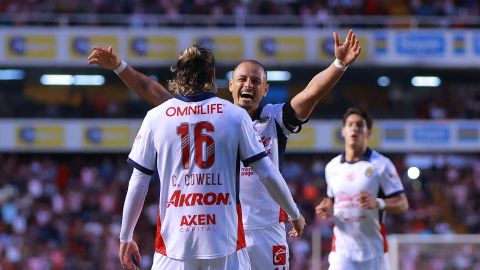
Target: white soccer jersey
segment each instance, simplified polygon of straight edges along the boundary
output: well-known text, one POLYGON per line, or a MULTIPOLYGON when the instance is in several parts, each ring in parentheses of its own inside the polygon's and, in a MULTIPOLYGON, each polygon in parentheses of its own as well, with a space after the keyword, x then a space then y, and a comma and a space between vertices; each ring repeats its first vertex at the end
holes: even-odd
POLYGON ((326 167, 327 195, 334 200, 334 218, 335 224, 331 250, 354 261, 363 261, 375 258, 387 251, 386 233, 380 217, 384 213, 375 209, 365 209, 360 207, 359 200, 361 192, 368 192, 376 197, 390 197, 395 196, 403 192, 403 186, 394 166, 390 160, 377 152, 368 149, 359 161, 352 163, 346 162, 343 154, 336 157, 329 162, 326 167))
MULTIPOLYGON (((283 222, 288 221, 287 215, 272 198, 260 180, 257 174, 249 167, 242 164, 240 170, 241 174, 240 176, 242 184, 240 188, 240 200, 242 204, 243 216, 243 223, 245 228, 250 229, 259 228, 283 222)), ((261 137, 263 144, 268 155, 274 164, 281 170, 281 164, 285 150, 288 134, 299 131, 299 127, 294 127, 291 132, 284 123, 283 108, 284 104, 268 104, 259 110, 260 114, 253 117, 258 119, 254 120, 255 129, 261 137)))
POLYGON ((246 111, 211 93, 204 93, 196 96, 178 96, 149 111, 146 116, 129 155, 129 162, 140 171, 151 174, 157 166, 160 178, 159 212, 156 241, 156 252, 175 259, 208 259, 227 256, 246 246, 242 223, 242 211, 239 198, 239 168, 240 160, 248 164, 266 156, 265 150, 254 130, 252 121, 246 111))

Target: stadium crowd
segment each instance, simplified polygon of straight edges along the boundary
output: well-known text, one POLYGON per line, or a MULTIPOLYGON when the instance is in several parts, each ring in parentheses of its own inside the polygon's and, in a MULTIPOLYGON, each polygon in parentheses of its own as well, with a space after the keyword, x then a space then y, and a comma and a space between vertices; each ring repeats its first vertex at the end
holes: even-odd
MULTIPOLYGON (((177 0, 173 1, 159 0, 123 0, 119 1, 103 0, 92 0, 88 1, 76 0, 67 1, 49 0, 6 0, 0 2, 0 13, 6 15, 3 19, 4 24, 26 25, 36 23, 34 18, 28 14, 87 14, 103 16, 106 14, 131 15, 129 21, 131 25, 139 26, 146 25, 153 25, 144 15, 162 15, 169 21, 181 25, 186 23, 180 17, 186 15, 207 15, 217 19, 227 16, 242 18, 251 15, 271 15, 275 16, 284 15, 297 15, 304 24, 314 25, 324 23, 328 21, 329 16, 349 16, 354 15, 369 16, 373 15, 420 16, 478 16, 480 12, 480 4, 473 0, 444 0, 440 1, 424 0, 381 1, 377 0, 291 0, 287 1, 265 0, 260 1, 244 0, 229 1, 211 0, 177 0), (16 14, 10 18, 9 14, 16 14)), ((98 17, 92 16, 76 22, 82 24, 101 24, 98 17)))
POLYGON ((444 0, 440 1, 424 0, 381 1, 377 0, 290 0, 286 1, 266 0, 257 1, 247 0, 228 1, 212 0, 177 0, 173 1, 159 0, 122 0, 118 1, 104 0, 92 0, 88 1, 74 0, 68 2, 55 0, 6 0, 0 2, 0 12, 5 13, 86 13, 111 14, 115 13, 132 14, 139 12, 168 15, 173 16, 181 14, 192 15, 212 15, 233 14, 238 15, 247 14, 270 15, 285 15, 294 14, 298 15, 313 14, 360 15, 468 15, 478 15, 480 6, 476 0, 444 0))
MULTIPOLYGON (((119 269, 118 258, 118 242, 123 198, 126 192, 131 169, 125 162, 126 155, 87 154, 79 155, 60 154, 50 155, 0 154, 0 161, 0 261, 0 270, 21 269, 39 270, 52 269, 119 269)), ((406 175, 408 164, 406 155, 386 155, 390 157, 401 175, 411 209, 403 216, 386 216, 388 233, 439 234, 464 233, 480 233, 480 157, 474 155, 444 156, 439 155, 430 158, 435 161, 422 170, 418 180, 410 180, 406 175)), ((314 207, 325 194, 324 170, 326 162, 334 155, 324 154, 295 155, 291 154, 286 156, 283 173, 294 196, 307 220, 308 228, 305 235, 298 239, 289 238, 292 257, 291 270, 309 269, 312 248, 310 235, 320 232, 322 239, 322 255, 328 254, 332 232, 332 220, 323 221, 314 216, 314 207)), ((152 181, 137 231, 136 238, 142 248, 142 264, 146 270, 152 259, 157 211, 157 198, 158 182, 152 181)), ((479 269, 480 262, 471 247, 457 248, 457 253, 450 255, 457 260, 442 259, 441 253, 421 254, 423 265, 430 263, 428 269, 479 269)), ((420 256, 411 250, 402 254, 402 258, 414 267, 420 256)), ((321 263, 326 266, 325 255, 321 263)))

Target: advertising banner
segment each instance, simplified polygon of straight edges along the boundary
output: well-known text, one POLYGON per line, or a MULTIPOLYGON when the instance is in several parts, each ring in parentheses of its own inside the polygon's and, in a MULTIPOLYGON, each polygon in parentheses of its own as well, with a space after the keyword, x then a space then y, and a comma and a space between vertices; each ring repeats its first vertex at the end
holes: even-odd
POLYGON ((174 36, 166 36, 160 35, 156 36, 148 35, 133 35, 128 37, 128 59, 137 60, 146 60, 144 61, 153 60, 175 60, 177 57, 177 49, 178 51, 177 38, 174 36))
POLYGON ((16 60, 14 59, 29 60, 44 60, 48 61, 56 58, 57 54, 57 37, 54 35, 23 34, 22 34, 10 34, 6 36, 5 43, 5 54, 7 59, 16 60))

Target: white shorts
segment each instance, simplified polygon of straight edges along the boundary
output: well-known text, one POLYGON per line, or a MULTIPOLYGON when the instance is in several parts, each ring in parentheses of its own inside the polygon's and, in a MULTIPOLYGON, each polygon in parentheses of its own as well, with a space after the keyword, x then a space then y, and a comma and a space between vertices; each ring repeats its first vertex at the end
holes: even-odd
POLYGON ((251 263, 252 270, 263 270, 267 269, 282 270, 288 270, 289 266, 288 262, 289 256, 289 251, 286 239, 285 225, 283 223, 279 223, 272 226, 256 229, 244 229, 245 233, 247 248, 251 263))
POLYGON ((192 270, 190 269, 199 270, 230 270, 234 269, 243 270, 251 270, 250 263, 247 250, 244 248, 227 256, 213 259, 197 259, 183 260, 183 261, 170 258, 159 253, 155 252, 153 260, 152 270, 192 270))
POLYGON ((329 265, 329 270, 389 270, 390 268, 388 253, 384 253, 384 255, 377 256, 377 257, 369 260, 360 262, 351 260, 342 256, 335 252, 330 252, 328 257, 329 265))

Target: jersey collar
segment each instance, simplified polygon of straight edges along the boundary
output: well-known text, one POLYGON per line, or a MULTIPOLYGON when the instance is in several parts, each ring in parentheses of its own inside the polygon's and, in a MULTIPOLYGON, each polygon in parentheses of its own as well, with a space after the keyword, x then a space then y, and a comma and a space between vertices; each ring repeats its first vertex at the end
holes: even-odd
POLYGON ((369 161, 370 159, 372 154, 372 150, 371 149, 367 147, 366 151, 363 153, 359 160, 351 162, 348 162, 345 158, 345 153, 344 151, 341 155, 341 159, 340 162, 343 163, 347 162, 348 163, 352 164, 357 162, 360 161, 369 161))
POLYGON ((181 95, 175 95, 175 99, 176 98, 186 102, 195 102, 202 101, 216 96, 217 95, 211 92, 203 92, 198 94, 185 96, 181 95))
POLYGON ((257 109, 254 113, 251 118, 252 118, 253 121, 258 120, 260 120, 262 109, 263 111, 264 104, 260 103, 259 107, 257 109))

